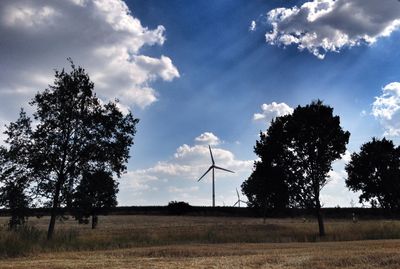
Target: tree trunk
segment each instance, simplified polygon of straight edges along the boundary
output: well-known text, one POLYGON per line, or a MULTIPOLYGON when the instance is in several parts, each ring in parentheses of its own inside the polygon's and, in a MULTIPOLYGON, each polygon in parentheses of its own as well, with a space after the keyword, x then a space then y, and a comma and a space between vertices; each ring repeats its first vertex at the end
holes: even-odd
POLYGON ((319 235, 321 236, 325 236, 325 232, 323 219, 321 211, 321 208, 319 200, 317 202, 316 213, 318 221, 319 229, 319 235))
POLYGON ((74 182, 72 177, 71 177, 68 182, 68 190, 66 196, 66 205, 68 210, 70 211, 72 208, 72 194, 73 184, 74 182))
POLYGON ((267 205, 265 202, 265 205, 263 207, 263 224, 267 223, 266 222, 266 217, 267 205))
POLYGON ((53 199, 53 203, 52 205, 50 222, 49 224, 47 236, 47 240, 51 240, 53 236, 56 218, 59 205, 59 198, 61 186, 62 179, 59 177, 56 184, 56 187, 53 199))
POLYGON ((98 216, 93 214, 92 217, 92 229, 95 229, 97 225, 98 221, 98 216))

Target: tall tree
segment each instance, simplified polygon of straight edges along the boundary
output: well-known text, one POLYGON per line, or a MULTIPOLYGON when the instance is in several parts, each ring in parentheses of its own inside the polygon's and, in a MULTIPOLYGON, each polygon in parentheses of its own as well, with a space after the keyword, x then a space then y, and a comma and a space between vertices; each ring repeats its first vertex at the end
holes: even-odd
POLYGON ((332 162, 345 153, 347 143, 349 139, 350 133, 341 129, 339 116, 334 116, 332 107, 324 105, 322 101, 318 100, 304 107, 298 106, 294 111, 285 127, 287 139, 286 144, 292 157, 291 172, 297 172, 296 180, 294 184, 296 190, 294 199, 299 202, 300 205, 314 209, 318 220, 319 228, 319 233, 321 236, 325 235, 324 225, 321 210, 320 193, 322 189, 328 182, 328 174, 331 170, 332 162))
POLYGON ((53 85, 36 95, 30 104, 37 108, 33 116, 37 122, 37 126, 32 135, 33 145, 31 163, 40 193, 47 198, 51 207, 51 216, 47 235, 48 239, 52 237, 60 206, 71 206, 74 188, 81 177, 83 171, 89 171, 100 165, 106 170, 114 173, 119 177, 126 169, 126 163, 129 157, 129 149, 132 144, 138 120, 134 118, 130 112, 126 116, 121 113, 114 101, 103 105, 93 92, 94 85, 83 68, 75 66, 70 59, 71 69, 69 73, 64 70, 55 72, 55 80, 53 85))
MULTIPOLYGON (((264 180, 265 188, 262 193, 267 197, 271 196, 270 191, 276 189, 274 185, 278 181, 281 185, 277 192, 283 197, 288 196, 288 205, 314 209, 319 225, 319 232, 321 236, 325 235, 323 219, 321 212, 320 192, 328 181, 328 174, 331 169, 332 162, 340 157, 345 151, 349 139, 350 133, 341 129, 339 116, 333 116, 333 108, 325 105, 319 99, 304 107, 298 106, 291 115, 276 118, 271 124, 266 135, 261 135, 254 150, 261 158, 262 165, 257 165, 255 171, 259 180, 264 180), (276 178, 274 182, 270 182, 272 178, 276 178)), ((255 173, 247 180, 250 182, 255 173)))
POLYGON ((396 148, 392 141, 384 138, 380 140, 373 137, 372 141, 363 144, 359 153, 354 152, 351 156, 351 161, 347 164, 345 168, 348 174, 348 178, 346 180, 346 184, 349 189, 353 191, 361 191, 362 193, 359 197, 360 203, 366 202, 370 202, 372 206, 377 206, 388 209, 400 209, 400 147, 396 148))
POLYGON ((92 172, 84 172, 74 195, 73 210, 74 217, 81 223, 88 223, 88 218, 91 217, 92 229, 96 228, 98 221, 98 213, 107 213, 109 209, 117 205, 116 195, 118 191, 118 183, 113 178, 111 173, 103 170, 96 170, 92 172))
POLYGON ((8 147, 0 147, 0 204, 9 209, 11 217, 9 221, 9 228, 14 229, 24 224, 28 216, 29 211, 29 207, 32 203, 32 199, 30 189, 31 178, 30 176, 29 161, 28 157, 31 149, 31 143, 30 139, 31 135, 31 121, 24 111, 21 110, 18 120, 9 124, 6 128, 5 134, 6 136, 5 142, 8 147))

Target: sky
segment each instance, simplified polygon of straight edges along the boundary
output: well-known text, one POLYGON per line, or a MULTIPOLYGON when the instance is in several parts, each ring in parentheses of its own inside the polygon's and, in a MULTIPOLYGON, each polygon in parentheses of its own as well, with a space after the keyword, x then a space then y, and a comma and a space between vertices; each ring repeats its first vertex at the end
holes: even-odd
POLYGON ((320 99, 334 108, 334 114, 340 116, 342 129, 350 131, 351 135, 346 154, 334 163, 329 182, 321 194, 322 204, 327 207, 340 206, 345 207, 358 202, 358 195, 346 189, 344 166, 353 152, 359 151, 360 146, 374 137, 392 139, 396 145, 400 145, 400 74, 398 70, 400 59, 400 2, 396 0, 269 0, 190 0, 1 0, 0 5, 0 121, 2 126, 16 119, 21 106, 31 114, 34 110, 27 104, 36 92, 43 90, 54 81, 54 69, 68 68, 67 57, 86 69, 94 83, 97 96, 104 101, 118 99, 122 111, 130 110, 140 120, 126 173, 119 179, 119 205, 165 205, 174 200, 188 202, 192 205, 211 205, 211 174, 196 182, 211 164, 208 145, 212 148, 216 165, 235 171, 234 175, 220 170, 216 172, 216 205, 233 205, 237 199, 236 191, 251 173, 254 161, 257 157, 252 151, 260 132, 266 131, 272 118, 292 112, 296 106, 309 104, 313 100, 320 99))

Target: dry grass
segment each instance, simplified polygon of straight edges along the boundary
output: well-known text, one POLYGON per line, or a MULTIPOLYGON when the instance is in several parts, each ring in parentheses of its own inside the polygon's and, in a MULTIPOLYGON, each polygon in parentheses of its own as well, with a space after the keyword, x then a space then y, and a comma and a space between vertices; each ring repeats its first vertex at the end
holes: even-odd
MULTIPOLYGON (((0 232, 0 255, 3 259, 0 264, 0 268, 194 268, 349 268, 400 268, 400 240, 383 240, 384 239, 400 239, 400 221, 388 220, 375 220, 353 223, 349 220, 326 220, 327 237, 321 238, 317 236, 318 227, 315 221, 304 222, 300 219, 268 219, 265 225, 261 219, 248 218, 163 216, 101 216, 98 229, 92 231, 88 225, 80 225, 71 219, 61 223, 57 223, 55 239, 50 243, 45 240, 48 218, 37 219, 32 217, 29 221, 29 226, 34 228, 21 233, 10 233, 3 228, 0 232), (356 241, 354 240, 381 239, 374 241, 356 241)), ((0 218, 0 225, 6 222, 6 218, 0 218)))
MULTIPOLYGON (((316 221, 312 219, 305 222, 301 219, 267 219, 267 223, 263 224, 262 219, 252 218, 223 217, 164 216, 128 215, 124 216, 100 216, 98 229, 92 231, 89 225, 80 225, 71 218, 63 222, 58 222, 56 228, 62 234, 71 231, 79 235, 80 239, 89 241, 98 240, 107 242, 119 238, 123 241, 134 240, 140 244, 160 244, 164 242, 168 244, 185 242, 196 243, 211 243, 248 242, 312 242, 322 240, 317 236, 318 226, 316 221)), ((400 220, 366 220, 354 223, 350 220, 325 220, 327 235, 323 241, 341 241, 375 239, 400 239, 400 220)), ((48 217, 40 218, 30 218, 28 225, 43 231, 47 230, 48 217)), ((0 218, 0 225, 5 222, 6 218, 0 218)))
POLYGON ((398 269, 400 264, 400 240, 378 240, 376 241, 328 242, 313 243, 253 244, 231 244, 191 245, 175 245, 159 247, 148 247, 101 251, 79 252, 64 252, 40 254, 34 258, 7 259, 2 261, 0 268, 13 268, 17 269, 28 268, 84 268, 88 269, 101 268, 233 268, 259 268, 282 269, 287 268, 300 269, 317 268, 324 269, 339 268, 360 269, 377 268, 398 269))

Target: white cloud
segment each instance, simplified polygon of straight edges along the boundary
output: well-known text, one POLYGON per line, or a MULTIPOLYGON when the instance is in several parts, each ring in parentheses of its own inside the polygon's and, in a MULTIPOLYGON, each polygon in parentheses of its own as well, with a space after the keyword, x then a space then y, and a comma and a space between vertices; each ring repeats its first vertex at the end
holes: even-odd
POLYGON ((156 175, 155 178, 175 176, 183 174, 187 174, 191 172, 191 168, 189 165, 172 163, 163 161, 160 161, 154 166, 148 169, 144 170, 144 173, 156 175))
POLYGON ((165 80, 167 81, 171 81, 175 78, 180 76, 178 71, 174 66, 172 63, 171 59, 162 55, 160 59, 157 59, 142 55, 139 55, 134 57, 135 61, 138 66, 143 68, 148 71, 148 75, 150 79, 154 79, 158 77, 160 77, 165 80))
POLYGON ((257 24, 256 26, 256 21, 252 20, 250 26, 249 27, 249 31, 253 32, 254 31, 256 30, 257 24))
POLYGON ((346 174, 345 170, 332 170, 328 173, 329 181, 330 186, 335 185, 342 181, 347 177, 347 172, 346 174))
MULTIPOLYGON (((176 149, 171 160, 157 162, 154 166, 144 169, 132 171, 125 178, 131 177, 141 182, 148 181, 177 179, 175 178, 194 180, 202 175, 208 168, 211 164, 211 160, 208 145, 197 145, 191 146, 184 144, 176 149)), ((232 170, 238 173, 243 172, 250 172, 253 164, 253 160, 238 160, 232 152, 228 150, 220 148, 212 148, 212 152, 217 165, 227 169, 232 170)), ((222 172, 218 177, 231 177, 235 174, 231 174, 222 172)))
POLYGON ((52 7, 48 6, 36 7, 27 5, 22 8, 16 5, 6 7, 4 13, 3 22, 6 26, 11 27, 15 27, 28 28, 32 30, 35 30, 30 28, 45 26, 53 24, 54 21, 60 14, 53 9, 52 7))
POLYGON ((200 187, 196 186, 185 188, 178 188, 173 186, 169 186, 171 187, 168 187, 168 192, 173 193, 185 193, 196 192, 200 189, 198 188, 200 187))
MULTIPOLYGON (((186 164, 190 168, 190 174, 198 176, 202 174, 201 172, 206 170, 211 164, 211 159, 209 149, 207 145, 198 145, 190 146, 186 144, 178 147, 174 155, 174 161, 181 166, 186 164)), ((231 151, 225 149, 213 147, 212 150, 213 156, 217 165, 227 169, 232 170, 236 172, 251 170, 253 160, 238 160, 231 151)), ((225 175, 230 176, 229 173, 225 175)))
POLYGON ((347 176, 347 174, 345 170, 345 166, 351 159, 351 152, 347 150, 346 149, 345 153, 340 156, 340 159, 335 160, 332 164, 332 169, 328 174, 329 182, 327 186, 331 186, 341 182, 343 184, 344 184, 344 180, 347 176))
POLYGON ((136 192, 150 189, 149 182, 157 180, 157 178, 151 175, 144 173, 146 172, 142 170, 138 170, 136 171, 129 171, 121 176, 121 179, 118 181, 122 183, 124 187, 124 188, 128 188, 136 192))
POLYGON ((199 136, 195 138, 195 141, 202 143, 200 144, 213 145, 219 145, 221 142, 219 138, 211 132, 204 132, 199 136))
POLYGON ((350 162, 351 158, 351 152, 347 150, 346 150, 344 154, 342 155, 341 156, 341 161, 345 162, 343 163, 346 164, 349 162, 350 162))
MULTIPOLYGON (((208 185, 211 178, 210 174, 203 179, 203 182, 197 183, 197 179, 211 166, 211 160, 208 145, 191 145, 183 144, 177 148, 174 154, 168 160, 160 160, 152 166, 145 169, 140 169, 132 171, 124 175, 120 182, 124 182, 123 187, 131 188, 134 192, 151 192, 155 186, 161 189, 166 189, 170 194, 175 193, 171 199, 183 199, 193 204, 209 204, 209 193, 197 193, 202 185, 208 192, 208 186, 202 184, 208 185), (167 182, 168 186, 164 186, 167 182)), ((232 173, 216 170, 216 174, 219 184, 224 184, 222 181, 229 184, 240 185, 251 173, 254 160, 240 160, 229 150, 214 146, 212 150, 216 165, 236 172, 232 173)), ((158 199, 158 197, 153 197, 153 199, 158 199)))
POLYGON ((95 84, 95 89, 99 97, 105 100, 118 98, 125 107, 133 106, 146 107, 157 100, 157 92, 150 85, 154 80, 159 79, 169 81, 179 77, 179 73, 169 57, 162 55, 158 57, 150 57, 142 54, 140 50, 146 46, 161 45, 165 42, 165 28, 161 25, 152 30, 142 25, 139 19, 135 18, 123 0, 67 0, 59 1, 49 0, 35 1, 13 0, 2 0, 0 4, 0 31, 2 35, 0 54, 1 61, 0 66, 0 116, 6 118, 15 117, 20 106, 26 106, 27 102, 38 90, 42 90, 52 83, 54 77, 53 68, 60 69, 68 65, 66 58, 71 57, 77 65, 83 66, 87 71, 95 84))
POLYGON ((322 189, 321 194, 321 200, 325 207, 333 207, 338 205, 343 206, 348 206, 351 200, 358 201, 358 197, 359 193, 350 192, 346 186, 345 181, 347 177, 347 173, 345 170, 345 165, 350 161, 351 157, 351 152, 347 150, 343 155, 342 155, 340 159, 335 160, 332 164, 332 169, 328 174, 328 182, 326 186, 322 189))
POLYGON ((306 2, 299 7, 295 6, 291 8, 279 8, 271 10, 267 14, 268 20, 272 27, 272 30, 266 34, 266 41, 272 45, 296 45, 300 51, 306 49, 320 59, 324 58, 327 52, 338 52, 343 48, 375 43, 379 38, 389 36, 400 27, 400 3, 396 0, 387 0, 383 1, 371 0, 314 0, 306 2))
POLYGON ((265 121, 269 123, 270 121, 276 117, 282 116, 285 115, 290 114, 293 112, 293 108, 284 103, 279 103, 273 102, 270 104, 263 104, 261 107, 262 112, 260 113, 255 113, 253 116, 253 120, 258 121, 256 120, 261 120, 265 121))
POLYGON ((395 136, 400 135, 400 82, 392 82, 384 87, 380 96, 376 97, 373 103, 372 111, 372 115, 380 121, 385 130, 384 135, 395 136))

